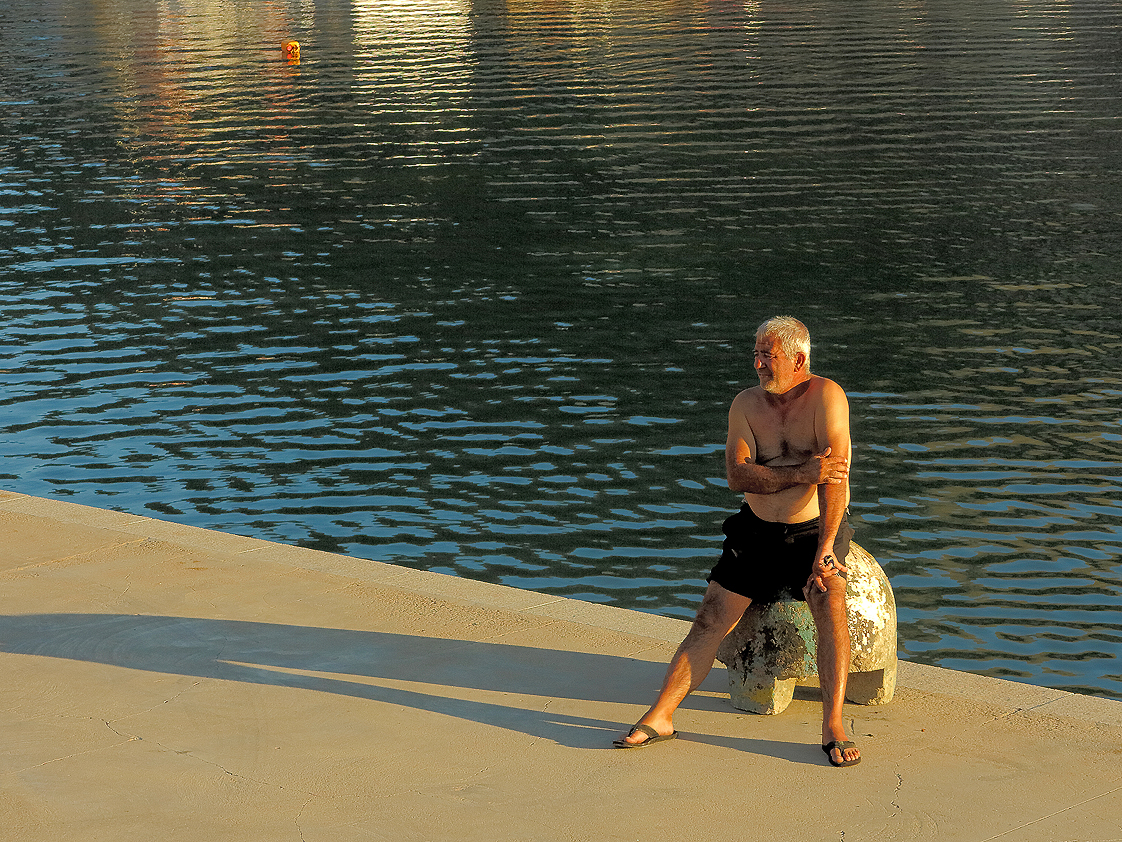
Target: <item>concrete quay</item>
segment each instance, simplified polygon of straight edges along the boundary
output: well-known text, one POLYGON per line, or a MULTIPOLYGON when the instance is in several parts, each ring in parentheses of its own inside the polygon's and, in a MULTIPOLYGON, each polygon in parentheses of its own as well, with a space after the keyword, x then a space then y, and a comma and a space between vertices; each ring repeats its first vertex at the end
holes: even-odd
POLYGON ((246 538, 58 501, 0 492, 0 665, 0 839, 24 842, 169 842, 207 840, 261 842, 619 840, 896 840, 1105 842, 1122 839, 1122 703, 902 662, 895 700, 885 707, 846 706, 864 761, 856 768, 833 769, 820 749, 817 688, 802 687, 785 713, 764 718, 731 708, 720 665, 675 718, 681 739, 638 750, 616 750, 610 743, 646 710, 686 622, 246 538))

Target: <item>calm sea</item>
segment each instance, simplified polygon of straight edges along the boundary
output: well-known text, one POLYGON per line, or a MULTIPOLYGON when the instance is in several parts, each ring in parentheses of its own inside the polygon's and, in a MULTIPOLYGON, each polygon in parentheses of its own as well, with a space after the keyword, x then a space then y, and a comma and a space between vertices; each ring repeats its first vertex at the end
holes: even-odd
POLYGON ((891 0, 499 2, 458 0, 10 0, 0 10, 5 43, 0 99, 0 484, 9 489, 672 616, 691 617, 720 544, 719 524, 738 504, 723 482, 726 408, 739 387, 753 384, 751 337, 764 317, 789 311, 811 326, 815 369, 849 390, 856 441, 852 515, 858 539, 887 569, 899 604, 901 655, 912 660, 1122 699, 1122 40, 1122 6, 1109 0, 891 0), (300 41, 300 63, 285 60, 284 40, 300 41))

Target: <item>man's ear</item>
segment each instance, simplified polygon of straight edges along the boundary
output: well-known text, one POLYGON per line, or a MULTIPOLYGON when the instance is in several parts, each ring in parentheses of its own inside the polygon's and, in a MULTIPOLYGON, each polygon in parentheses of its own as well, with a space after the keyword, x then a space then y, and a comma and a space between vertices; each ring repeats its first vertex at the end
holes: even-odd
POLYGON ((807 358, 803 352, 797 352, 794 360, 795 366, 795 370, 798 371, 805 367, 807 358))

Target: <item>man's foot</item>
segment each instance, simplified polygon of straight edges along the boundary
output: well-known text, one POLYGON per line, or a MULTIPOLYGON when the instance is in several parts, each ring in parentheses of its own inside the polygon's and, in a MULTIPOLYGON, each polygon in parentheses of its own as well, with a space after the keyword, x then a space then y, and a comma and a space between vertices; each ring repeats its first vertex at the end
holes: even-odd
POLYGON ((822 746, 822 750, 827 756, 831 764, 836 767, 843 767, 857 765, 861 759, 860 752, 853 742, 845 740, 835 740, 822 746))
POLYGON ((617 748, 641 748, 659 742, 673 739, 679 736, 675 730, 667 734, 660 734, 652 727, 639 723, 634 726, 624 738, 613 741, 613 745, 617 748), (632 740, 637 735, 642 735, 642 739, 632 740))

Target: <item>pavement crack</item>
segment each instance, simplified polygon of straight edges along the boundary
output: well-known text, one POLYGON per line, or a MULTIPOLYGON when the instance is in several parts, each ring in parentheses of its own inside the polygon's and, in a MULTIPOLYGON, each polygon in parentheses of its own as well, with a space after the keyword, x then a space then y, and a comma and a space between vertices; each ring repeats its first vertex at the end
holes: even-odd
POLYGON ((1001 839, 1029 827, 1050 819, 1099 799, 1108 797, 1122 791, 1122 785, 1105 792, 1086 798, 1081 801, 1024 823, 988 838, 981 842, 993 842, 993 840, 1001 839))
POLYGON ((903 785, 903 775, 898 771, 893 771, 897 781, 890 798, 889 803, 894 810, 888 819, 893 819, 904 812, 899 800, 903 785))
MULTIPOLYGON (((551 698, 547 698, 540 709, 540 713, 543 715, 547 714, 554 700, 551 698)), ((529 747, 535 746, 541 739, 541 737, 533 734, 529 747)))
MULTIPOLYGON (((65 562, 94 554, 88 551, 84 552, 42 560, 5 570, 5 574, 9 574, 65 562)), ((95 548, 95 553, 103 553, 111 550, 115 550, 143 542, 145 539, 139 538, 134 540, 118 542, 95 548)))
POLYGON ((301 806, 297 813, 294 822, 301 842, 306 842, 301 823, 305 811, 313 799, 310 796, 301 806))
MULTIPOLYGON (((191 689, 195 688, 203 682, 197 681, 193 681, 189 687, 184 688, 170 697, 163 700, 143 710, 136 711, 125 716, 120 717, 111 721, 114 722, 119 722, 146 714, 163 706, 172 703, 176 701, 191 689)), ((103 720, 108 728, 116 732, 110 721, 103 720)))
POLYGON ((124 742, 141 741, 144 739, 137 735, 124 733, 114 728, 112 722, 106 720, 102 720, 104 725, 112 732, 126 741, 124 742))
POLYGON ((93 748, 85 751, 74 752, 66 755, 56 757, 15 770, 12 770, 17 774, 56 763, 87 755, 105 751, 135 740, 139 740, 141 738, 123 735, 119 735, 123 737, 123 742, 113 744, 109 746, 93 748))
POLYGON ((236 772, 219 762, 202 757, 192 750, 178 750, 164 743, 156 742, 155 744, 158 748, 192 760, 218 770, 225 775, 241 781, 284 792, 292 791, 300 793, 307 798, 305 806, 318 798, 329 797, 325 794, 294 788, 236 772))

